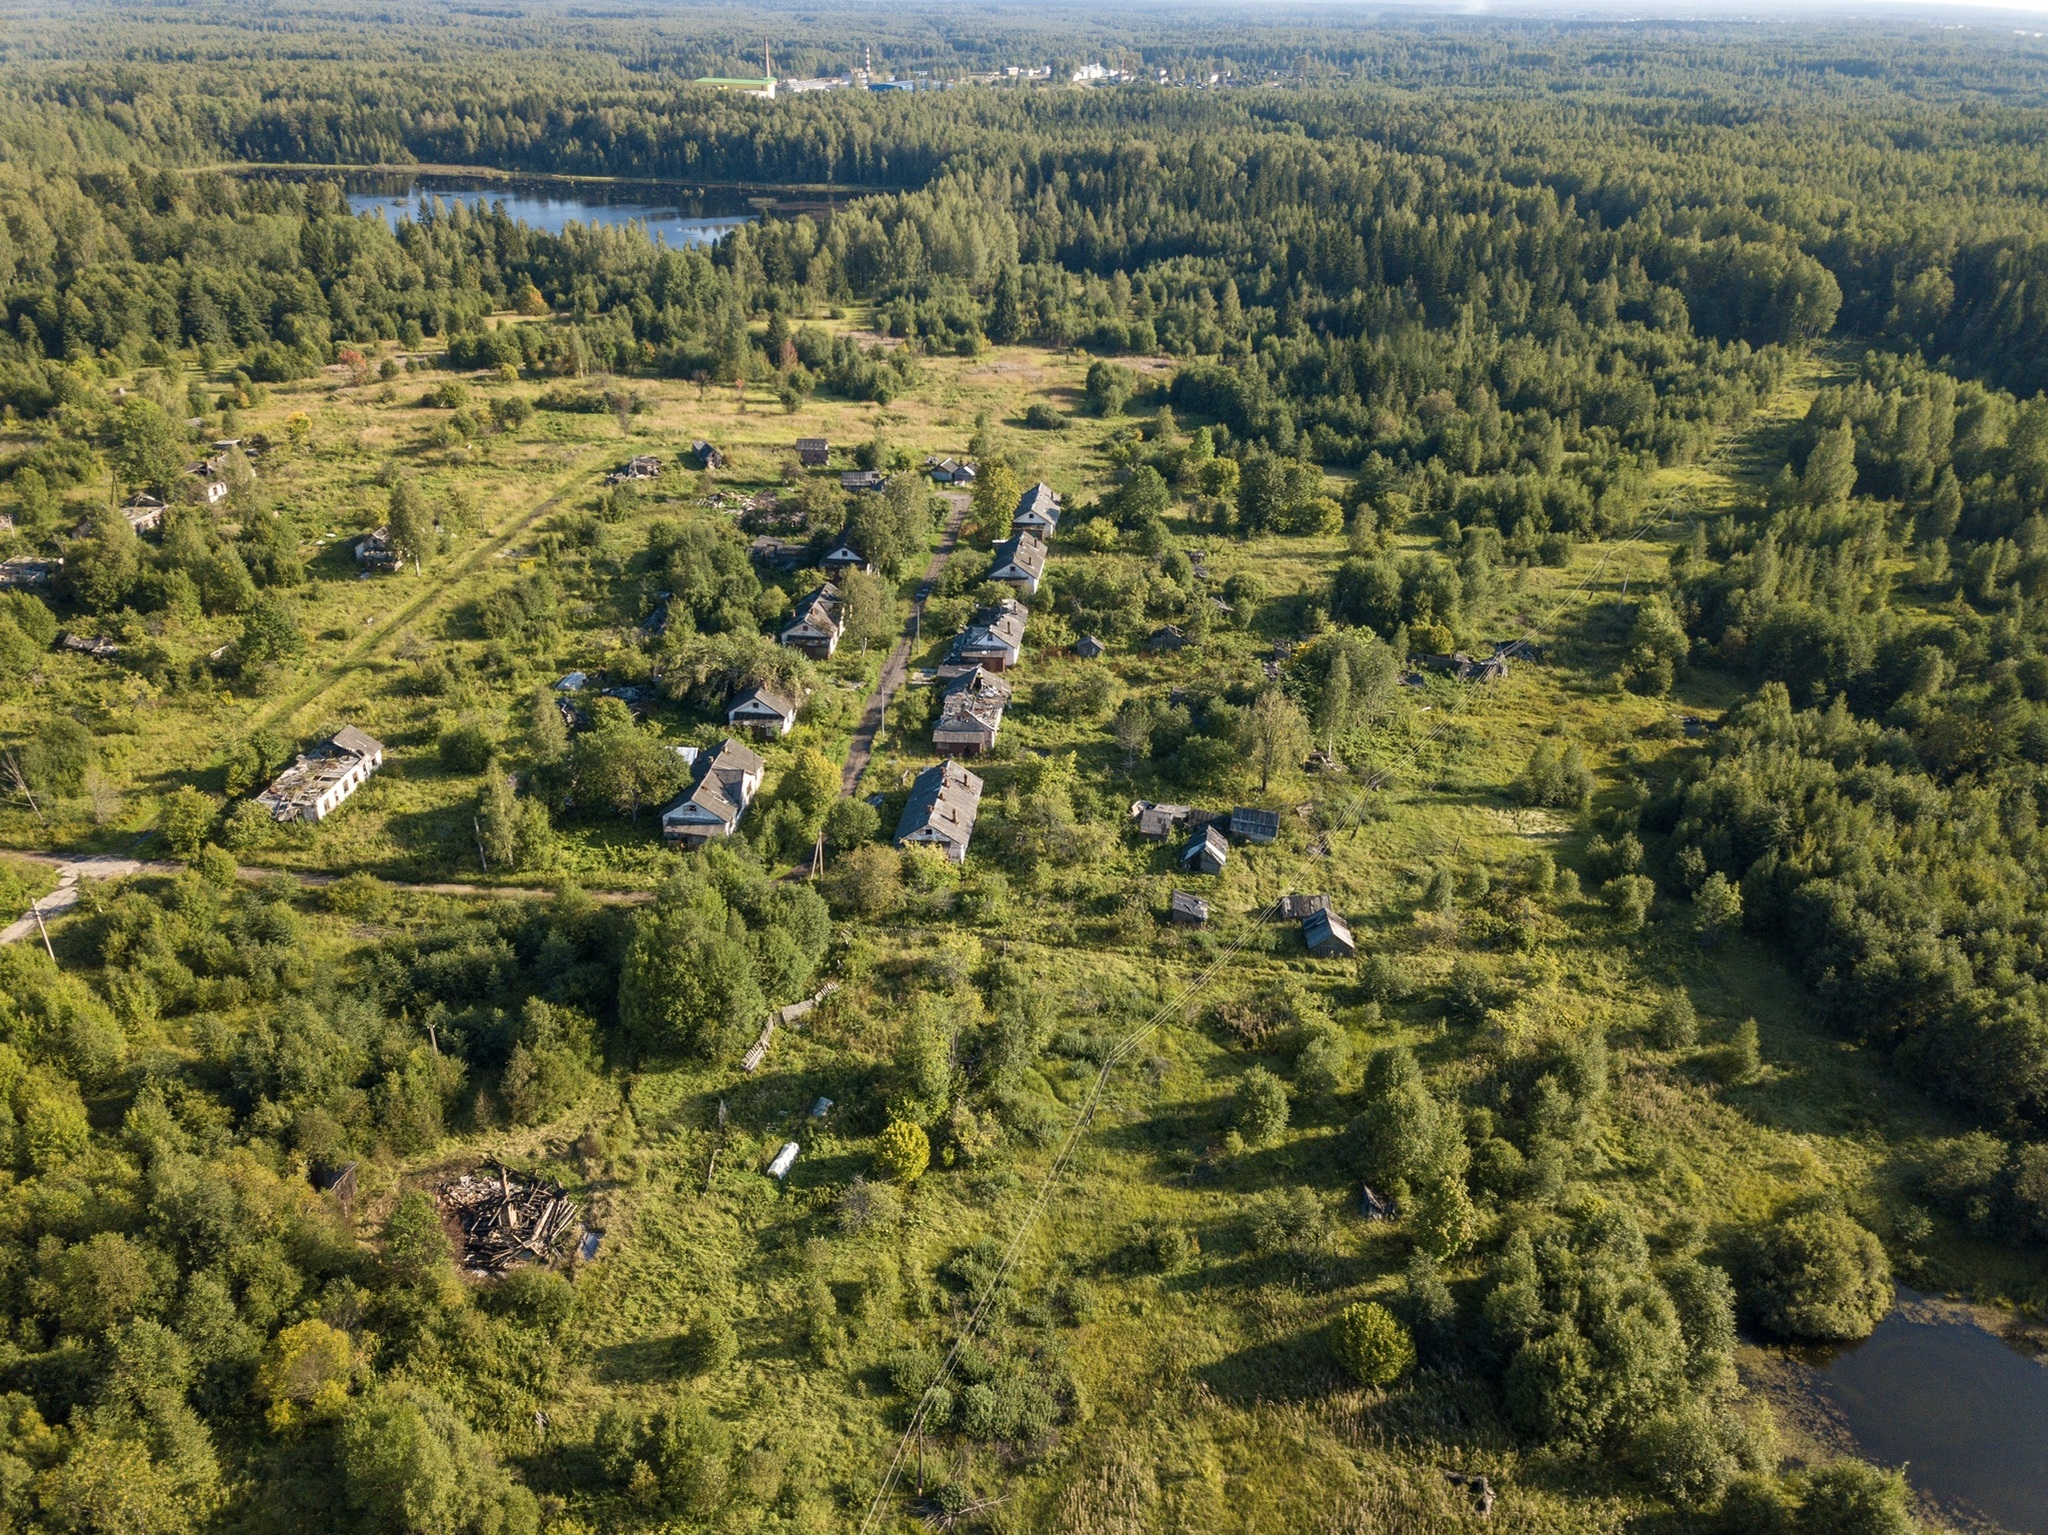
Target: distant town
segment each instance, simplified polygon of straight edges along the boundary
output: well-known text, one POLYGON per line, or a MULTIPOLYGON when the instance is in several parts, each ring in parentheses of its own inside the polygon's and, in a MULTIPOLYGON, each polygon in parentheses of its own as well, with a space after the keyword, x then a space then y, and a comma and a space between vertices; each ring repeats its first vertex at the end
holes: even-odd
POLYGON ((871 49, 863 49, 861 62, 836 75, 803 78, 775 76, 770 49, 764 43, 761 75, 700 76, 697 85, 770 100, 782 95, 841 90, 866 90, 879 93, 942 90, 968 85, 1043 84, 1063 83, 1074 86, 1105 86, 1143 83, 1187 88, 1204 89, 1247 83, 1228 70, 1187 71, 1095 61, 1067 68, 1051 64, 1006 66, 996 70, 951 77, 920 69, 899 75, 874 65, 871 49))

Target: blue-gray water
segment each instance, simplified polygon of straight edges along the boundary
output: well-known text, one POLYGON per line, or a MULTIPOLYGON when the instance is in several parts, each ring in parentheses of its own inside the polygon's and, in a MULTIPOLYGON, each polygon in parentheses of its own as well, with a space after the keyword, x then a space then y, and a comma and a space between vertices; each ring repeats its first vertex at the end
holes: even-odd
POLYGON ((673 201, 659 201, 640 189, 618 194, 584 184, 527 180, 512 182, 423 177, 409 182, 382 181, 364 189, 351 184, 346 200, 355 213, 375 212, 394 224, 400 216, 417 220, 437 199, 445 206, 460 202, 482 209, 501 203, 508 216, 531 227, 558 234, 571 222, 607 226, 643 224, 649 237, 672 246, 707 245, 759 215, 742 200, 728 198, 707 201, 702 195, 685 195, 673 201))
POLYGON ((2048 1535, 2048 1367, 1962 1317, 1958 1309, 1931 1304, 1904 1292, 1900 1304, 1865 1341, 1817 1360, 1817 1391, 1837 1408, 1863 1456, 1877 1464, 1905 1468, 1909 1481, 1945 1507, 1973 1514, 2017 1535, 2048 1535))

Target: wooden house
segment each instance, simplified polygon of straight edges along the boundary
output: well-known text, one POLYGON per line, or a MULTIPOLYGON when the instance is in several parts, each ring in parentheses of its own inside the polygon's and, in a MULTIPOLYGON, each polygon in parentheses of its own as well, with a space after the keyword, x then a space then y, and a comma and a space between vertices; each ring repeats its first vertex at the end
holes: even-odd
POLYGON ((870 573, 874 567, 852 538, 846 533, 842 533, 818 563, 830 576, 837 578, 852 569, 870 573))
POLYGON ((1028 611, 1013 598, 1004 598, 993 606, 978 611, 969 626, 954 641, 949 658, 953 664, 964 666, 977 665, 999 673, 1020 661, 1028 611))
POLYGON ((933 731, 933 747, 940 756, 977 756, 994 748, 1004 712, 1013 696, 1010 685, 984 667, 978 665, 948 681, 942 695, 941 713, 933 731))
POLYGON ((1156 652, 1179 651, 1191 642, 1179 625, 1168 624, 1155 631, 1144 641, 1144 649, 1156 652))
POLYGON ((1103 641, 1093 634, 1084 634, 1074 644, 1071 649, 1076 656, 1086 659, 1097 659, 1107 651, 1103 641))
POLYGON ((753 561, 771 570, 782 571, 795 570, 805 563, 806 550, 803 543, 779 538, 764 534, 755 536, 749 546, 749 555, 753 561))
POLYGON ((1062 510, 1059 498, 1049 485, 1039 482, 1022 494, 1013 513, 1012 533, 1030 532, 1043 540, 1049 540, 1057 528, 1062 510))
POLYGON ((759 737, 787 735, 796 722, 800 704, 766 685, 757 684, 741 691, 727 707, 728 724, 737 729, 743 729, 759 737))
POLYGON ((1356 948, 1351 931, 1345 921, 1332 910, 1326 907, 1308 915, 1302 922, 1302 934, 1309 953, 1317 958, 1347 958, 1355 956, 1356 948))
POLYGON ((841 489, 849 493, 881 492, 887 487, 887 476, 879 470, 865 469, 845 472, 840 475, 841 489))
POLYGON ((687 846, 701 846, 714 838, 732 836, 749 803, 760 788, 766 765, 761 757, 735 739, 728 738, 712 753, 700 755, 696 764, 696 777, 689 791, 661 814, 664 839, 687 846))
POLYGON ((988 581, 1004 585, 1024 596, 1034 595, 1038 590, 1047 560, 1047 547, 1040 538, 1029 532, 1022 532, 994 546, 992 565, 986 577, 988 581))
POLYGON ((1170 894, 1169 915, 1172 922, 1182 926, 1201 926, 1207 923, 1210 913, 1207 901, 1190 893, 1176 890, 1170 894))
POLYGON ((944 761, 917 774, 896 833, 896 846, 936 846, 955 864, 964 863, 978 810, 983 781, 954 761, 944 761))
POLYGON ((815 437, 798 438, 794 445, 799 462, 806 468, 823 468, 829 463, 830 451, 827 439, 815 437))
POLYGON ((843 603, 837 587, 828 581, 798 600, 793 607, 791 618, 779 632, 778 639, 783 646, 797 649, 812 659, 821 661, 832 657, 843 633, 843 603))
POLYGON ((715 446, 706 440, 699 440, 692 443, 691 452, 700 469, 711 470, 724 468, 726 463, 725 455, 715 446))
POLYGON ((1180 863, 1187 871, 1211 875, 1220 874, 1227 863, 1228 845, 1213 823, 1200 828, 1180 855, 1180 863))

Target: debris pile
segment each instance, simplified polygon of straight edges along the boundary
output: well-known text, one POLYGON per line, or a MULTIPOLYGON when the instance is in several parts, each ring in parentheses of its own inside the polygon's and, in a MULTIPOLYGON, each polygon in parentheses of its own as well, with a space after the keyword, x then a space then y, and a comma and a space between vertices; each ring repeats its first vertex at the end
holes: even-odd
POLYGON ((444 1186, 439 1194, 443 1208, 453 1213, 462 1230, 461 1266, 471 1273, 500 1273, 523 1262, 551 1262, 579 1226, 579 1209, 558 1183, 515 1178, 500 1163, 495 1176, 465 1176, 444 1186))

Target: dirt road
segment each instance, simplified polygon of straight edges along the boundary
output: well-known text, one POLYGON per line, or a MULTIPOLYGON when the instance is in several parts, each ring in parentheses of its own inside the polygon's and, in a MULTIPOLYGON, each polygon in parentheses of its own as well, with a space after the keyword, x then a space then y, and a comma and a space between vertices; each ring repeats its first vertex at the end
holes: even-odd
POLYGON ((884 722, 887 707, 907 677, 909 656, 915 639, 920 633, 925 603, 954 547, 969 506, 966 492, 941 492, 952 505, 942 529, 940 541, 925 571, 911 604, 911 612, 904 634, 886 659, 876 688, 852 736, 842 778, 842 794, 848 797, 855 795, 872 754, 874 741, 884 722))

